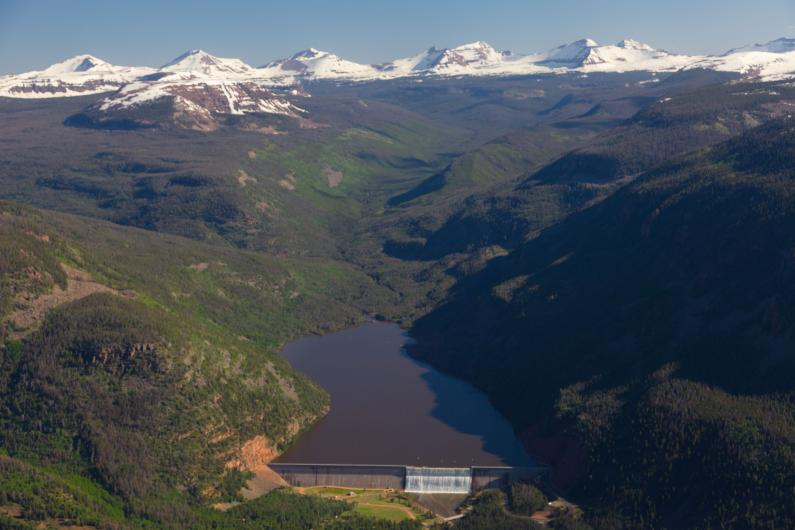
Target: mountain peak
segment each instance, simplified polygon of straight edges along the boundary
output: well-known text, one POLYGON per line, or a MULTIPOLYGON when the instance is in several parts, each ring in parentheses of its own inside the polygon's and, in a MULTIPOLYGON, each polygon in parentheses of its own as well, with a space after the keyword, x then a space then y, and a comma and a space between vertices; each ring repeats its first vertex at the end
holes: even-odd
POLYGON ((189 60, 198 61, 210 61, 215 58, 210 54, 200 49, 193 49, 185 52, 163 66, 165 68, 178 65, 189 60))
POLYGON ((590 38, 584 38, 579 40, 572 43, 571 45, 592 48, 590 47, 595 47, 599 46, 598 42, 590 38))
POLYGON ((750 52, 784 53, 795 51, 795 38, 782 37, 763 44, 754 44, 730 50, 724 55, 729 55, 737 53, 750 52))
POLYGON ((304 60, 320 58, 321 57, 332 55, 331 53, 320 50, 313 47, 300 51, 294 54, 291 59, 295 60, 299 60, 304 59, 304 60))
POLYGON ((768 45, 780 45, 788 47, 795 47, 795 38, 782 37, 769 42, 768 45))
POLYGON ((238 59, 228 59, 216 57, 201 49, 195 49, 184 53, 162 67, 162 70, 173 72, 196 73, 200 73, 206 75, 231 74, 242 74, 251 71, 252 68, 238 59))
POLYGON ((631 50, 654 51, 654 48, 649 45, 636 40, 630 39, 624 39, 617 44, 618 47, 631 50))
POLYGON ((99 65, 100 64, 96 58, 89 56, 85 56, 82 60, 75 68, 74 71, 79 72, 86 71, 99 65))
POLYGON ((488 43, 484 41, 476 41, 464 44, 451 48, 454 50, 493 50, 494 48, 488 43))
MULTIPOLYGON (((432 68, 440 68, 446 70, 457 70, 466 69, 472 67, 481 67, 497 63, 502 59, 503 54, 499 52, 489 44, 483 41, 476 41, 474 42, 443 50, 435 59, 430 56, 432 68)), ((429 54, 434 53, 434 50, 429 50, 429 54)))
POLYGON ((599 46, 595 40, 589 38, 586 38, 567 44, 562 45, 546 53, 543 63, 566 64, 576 64, 581 65, 587 60, 593 49, 599 46))
POLYGON ((52 65, 45 69, 44 71, 51 74, 58 73, 60 74, 65 73, 86 72, 98 67, 110 67, 108 63, 89 54, 81 54, 52 65))

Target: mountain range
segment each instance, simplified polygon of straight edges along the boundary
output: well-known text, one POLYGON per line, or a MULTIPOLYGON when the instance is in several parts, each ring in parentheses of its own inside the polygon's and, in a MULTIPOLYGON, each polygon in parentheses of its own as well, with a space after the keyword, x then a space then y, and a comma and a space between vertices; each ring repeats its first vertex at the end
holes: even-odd
POLYGON ((187 86, 208 86, 220 102, 218 108, 226 106, 231 114, 250 112, 293 113, 296 109, 269 94, 259 93, 272 87, 316 81, 358 82, 407 78, 466 76, 514 76, 577 73, 618 73, 635 71, 668 72, 698 68, 733 73, 759 80, 773 80, 795 75, 795 39, 782 38, 770 42, 737 48, 716 56, 683 55, 660 50, 638 41, 627 39, 613 45, 601 45, 591 39, 584 39, 543 52, 524 55, 498 50, 485 42, 479 41, 451 48, 431 48, 412 56, 377 65, 363 64, 348 60, 332 53, 310 48, 258 68, 250 66, 238 59, 218 58, 200 50, 190 51, 159 68, 115 66, 90 55, 80 55, 42 70, 0 77, 0 96, 18 98, 64 97, 110 92, 131 83, 124 93, 109 100, 108 106, 131 105, 166 95, 185 92, 187 86), (254 94, 247 93, 257 86, 254 94))

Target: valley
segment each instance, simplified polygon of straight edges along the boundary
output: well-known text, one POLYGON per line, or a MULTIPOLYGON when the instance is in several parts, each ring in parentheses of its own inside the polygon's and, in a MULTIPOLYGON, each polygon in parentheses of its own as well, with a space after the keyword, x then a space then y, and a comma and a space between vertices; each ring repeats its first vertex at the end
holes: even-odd
MULTIPOLYGON (((566 508, 544 523, 549 528, 763 528, 795 524, 791 489, 795 475, 792 378, 792 216, 795 86, 772 67, 767 77, 725 67, 729 59, 664 55, 631 40, 613 47, 581 40, 548 56, 510 57, 482 45, 440 51, 428 72, 392 75, 408 62, 373 70, 350 66, 362 79, 324 77, 327 63, 347 64, 318 50, 261 68, 192 51, 156 71, 120 73, 94 61, 79 68, 113 71, 117 92, 81 90, 74 97, 0 97, 0 524, 13 528, 85 526, 91 528, 490 528, 540 528, 529 516, 547 506, 517 511, 519 491, 473 493, 458 521, 446 523, 400 492, 275 490, 250 500, 245 493, 253 471, 273 462, 412 465, 446 467, 549 464, 550 476, 536 495, 565 496, 583 509, 566 508), (300 77, 300 91, 263 85, 266 75, 300 77), (617 54, 642 62, 637 68, 609 69, 617 54)), ((785 40, 738 54, 792 54, 785 40)))

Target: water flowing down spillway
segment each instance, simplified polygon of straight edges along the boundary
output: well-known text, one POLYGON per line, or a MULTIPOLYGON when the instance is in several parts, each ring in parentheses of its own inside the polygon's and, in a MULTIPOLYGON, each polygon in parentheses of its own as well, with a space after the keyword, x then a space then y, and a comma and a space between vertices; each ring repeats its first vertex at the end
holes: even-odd
POLYGON ((470 468, 440 468, 418 467, 406 467, 406 478, 405 491, 413 493, 461 493, 465 494, 471 492, 472 478, 472 472, 470 468))

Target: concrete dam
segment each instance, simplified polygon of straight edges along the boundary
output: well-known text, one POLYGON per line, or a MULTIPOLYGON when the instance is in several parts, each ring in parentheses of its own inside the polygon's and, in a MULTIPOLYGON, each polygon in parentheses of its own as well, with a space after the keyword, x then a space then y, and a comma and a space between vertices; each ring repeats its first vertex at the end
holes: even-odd
POLYGON ((459 468, 423 467, 388 465, 303 464, 273 463, 269 467, 292 486, 301 487, 325 486, 370 489, 388 489, 401 490, 414 493, 448 493, 466 494, 479 489, 505 486, 512 481, 529 480, 536 481, 546 475, 548 468, 539 466, 535 467, 492 467, 478 466, 459 468))

